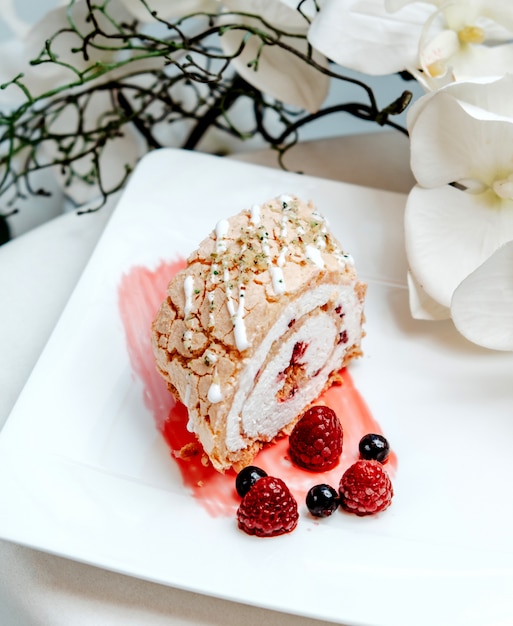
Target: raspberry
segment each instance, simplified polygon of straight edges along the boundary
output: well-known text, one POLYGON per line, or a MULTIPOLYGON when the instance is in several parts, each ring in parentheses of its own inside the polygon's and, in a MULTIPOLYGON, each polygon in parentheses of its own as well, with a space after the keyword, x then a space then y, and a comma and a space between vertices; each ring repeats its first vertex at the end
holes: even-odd
POLYGON ((307 469, 315 471, 326 471, 337 465, 342 451, 343 433, 341 423, 333 410, 326 406, 318 405, 309 408, 295 426, 289 438, 291 460, 296 464, 307 469))
POLYGON ((345 510, 361 516, 374 514, 384 510, 390 505, 393 495, 393 488, 389 477, 381 463, 375 460, 359 460, 347 469, 342 478, 339 485, 340 503, 345 510))
POLYGON ((237 512, 238 527, 248 534, 263 537, 269 537, 284 534, 294 530, 298 522, 299 516, 297 503, 286 485, 280 478, 266 476, 259 479, 251 488, 242 500, 237 512))

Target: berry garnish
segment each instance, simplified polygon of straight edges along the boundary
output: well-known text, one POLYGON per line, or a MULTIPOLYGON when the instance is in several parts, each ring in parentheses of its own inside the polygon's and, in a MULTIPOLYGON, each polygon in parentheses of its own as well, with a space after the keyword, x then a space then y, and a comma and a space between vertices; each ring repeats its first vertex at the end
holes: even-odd
POLYGON ((328 484, 320 484, 312 487, 308 492, 306 496, 306 505, 311 514, 317 517, 328 517, 337 509, 339 502, 339 496, 336 490, 328 484))
POLYGON ((379 434, 369 433, 362 437, 359 443, 359 451, 362 459, 371 460, 376 460, 383 463, 387 460, 390 452, 390 447, 388 441, 384 436, 379 434))
POLYGON ((342 451, 343 433, 341 424, 335 413, 330 407, 320 405, 309 408, 295 426, 289 439, 291 461, 304 468, 315 471, 326 471, 337 465, 342 451))
POLYGON ((261 478, 255 483, 244 497, 237 511, 238 527, 248 534, 263 537, 270 537, 288 533, 295 529, 299 518, 297 503, 286 485, 281 479, 270 476, 266 476, 261 478))
POLYGON ((257 480, 268 475, 265 471, 258 467, 254 466, 246 466, 237 474, 235 484, 238 495, 244 497, 257 480))
POLYGON ((347 469, 342 478, 339 485, 340 503, 345 510, 361 516, 374 514, 384 510, 390 505, 393 495, 393 490, 390 478, 380 462, 373 460, 359 460, 347 469))

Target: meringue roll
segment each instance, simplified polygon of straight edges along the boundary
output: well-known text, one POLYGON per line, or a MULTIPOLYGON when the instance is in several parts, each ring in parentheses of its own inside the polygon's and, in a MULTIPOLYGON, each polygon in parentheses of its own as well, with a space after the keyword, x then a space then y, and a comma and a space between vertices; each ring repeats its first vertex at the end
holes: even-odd
POLYGON ((324 218, 313 205, 291 195, 283 195, 260 205, 253 206, 228 219, 220 220, 210 235, 188 259, 186 268, 173 277, 152 326, 152 341, 157 367, 175 398, 188 408, 188 429, 194 432, 215 469, 224 471, 232 467, 238 470, 250 463, 262 446, 290 432, 302 413, 327 387, 340 378, 340 371, 352 359, 361 355, 364 315, 363 309, 366 285, 358 280, 353 259, 343 251, 324 218))

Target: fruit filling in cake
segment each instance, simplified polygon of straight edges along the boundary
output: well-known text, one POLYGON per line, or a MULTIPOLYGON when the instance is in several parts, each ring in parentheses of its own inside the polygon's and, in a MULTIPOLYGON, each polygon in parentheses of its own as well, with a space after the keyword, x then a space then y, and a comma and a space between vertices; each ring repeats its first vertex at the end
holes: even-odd
POLYGON ((188 408, 189 428, 194 433, 214 467, 220 471, 247 466, 262 446, 291 431, 301 414, 339 375, 340 369, 361 353, 363 306, 366 286, 358 279, 352 257, 344 252, 330 230, 326 221, 314 206, 294 196, 283 195, 219 222, 211 233, 188 258, 186 267, 172 279, 152 326, 152 340, 157 367, 174 396, 188 408))

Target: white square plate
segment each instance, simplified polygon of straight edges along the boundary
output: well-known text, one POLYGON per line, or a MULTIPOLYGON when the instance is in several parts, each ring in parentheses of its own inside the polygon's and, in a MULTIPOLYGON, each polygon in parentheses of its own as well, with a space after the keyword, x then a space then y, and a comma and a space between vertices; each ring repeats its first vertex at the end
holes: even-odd
POLYGON ((481 350, 462 339, 449 323, 413 322, 408 310, 402 228, 403 196, 177 150, 162 150, 148 155, 138 167, 0 437, 0 538, 141 578, 228 599, 345 624, 371 626, 513 624, 513 383, 513 355, 481 350), (364 519, 338 514, 320 522, 308 516, 302 504, 300 524, 292 534, 271 539, 249 537, 237 530, 235 519, 209 514, 186 488, 147 407, 140 378, 132 371, 118 302, 120 281, 136 266, 152 271, 163 261, 187 256, 219 219, 285 192, 312 200, 327 217, 345 249, 355 257, 360 275, 369 283, 364 357, 351 366, 351 376, 371 411, 391 441, 398 460, 393 504, 384 514, 364 519))

